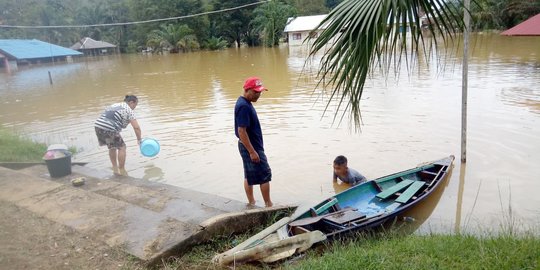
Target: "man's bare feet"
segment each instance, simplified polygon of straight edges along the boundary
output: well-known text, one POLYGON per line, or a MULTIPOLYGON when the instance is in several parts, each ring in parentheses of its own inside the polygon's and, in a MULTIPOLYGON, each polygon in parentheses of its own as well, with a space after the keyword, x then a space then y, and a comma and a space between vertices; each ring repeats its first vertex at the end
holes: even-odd
POLYGON ((273 205, 273 203, 271 202, 266 202, 265 205, 265 207, 272 207, 273 205))

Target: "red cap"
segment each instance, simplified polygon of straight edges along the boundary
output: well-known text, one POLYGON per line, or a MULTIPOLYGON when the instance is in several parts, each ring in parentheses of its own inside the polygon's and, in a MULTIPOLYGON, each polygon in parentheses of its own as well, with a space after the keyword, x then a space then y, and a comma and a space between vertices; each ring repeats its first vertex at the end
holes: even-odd
POLYGON ((243 87, 245 91, 252 89, 257 92, 267 91, 268 89, 263 86, 261 80, 257 77, 251 77, 247 79, 246 80, 243 87))

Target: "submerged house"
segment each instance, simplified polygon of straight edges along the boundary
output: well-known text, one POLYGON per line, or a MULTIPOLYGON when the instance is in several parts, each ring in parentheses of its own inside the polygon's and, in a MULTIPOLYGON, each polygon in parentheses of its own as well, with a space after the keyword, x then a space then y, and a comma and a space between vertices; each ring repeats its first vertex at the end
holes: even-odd
POLYGON ((513 27, 501 33, 501 35, 510 36, 540 36, 540 13, 536 15, 513 27))
POLYGON ((117 46, 107 42, 101 41, 97 41, 89 37, 85 37, 70 47, 71 49, 76 50, 85 54, 86 55, 98 55, 111 54, 115 52, 117 46))
POLYGON ((292 18, 294 17, 289 18, 286 26, 283 32, 287 34, 287 37, 289 46, 297 46, 302 45, 306 38, 310 37, 314 38, 318 37, 321 31, 325 29, 324 25, 318 29, 317 28, 320 24, 327 16, 326 13, 325 15, 303 16, 292 18))
POLYGON ((72 56, 77 56, 82 55, 82 53, 63 47, 53 44, 34 39, 33 40, 11 39, 0 39, 0 69, 4 68, 8 70, 17 70, 19 65, 44 63, 70 60, 72 56))

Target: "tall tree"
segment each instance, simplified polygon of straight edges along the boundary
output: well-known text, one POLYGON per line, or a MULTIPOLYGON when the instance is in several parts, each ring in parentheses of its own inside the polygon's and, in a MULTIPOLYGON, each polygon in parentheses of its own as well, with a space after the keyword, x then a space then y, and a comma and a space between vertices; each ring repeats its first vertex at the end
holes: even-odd
MULTIPOLYGON (((253 6, 243 8, 212 15, 211 20, 217 23, 215 25, 219 34, 217 35, 225 37, 229 43, 235 43, 238 48, 240 46, 242 41, 246 41, 249 45, 253 45, 253 36, 250 34, 251 30, 250 22, 254 16, 252 14, 255 7, 253 6)), ((212 5, 214 10, 219 10, 237 7, 252 3, 254 2, 250 0, 213 0, 212 5)))
POLYGON ((315 15, 319 15, 328 13, 329 9, 326 6, 326 0, 294 0, 294 5, 297 9, 298 15, 303 16, 315 15))
POLYGON ((403 60, 408 65, 413 63, 410 58, 422 53, 427 54, 431 43, 435 47, 442 40, 443 45, 448 45, 459 31, 463 30, 462 12, 448 1, 442 0, 345 0, 341 5, 337 6, 321 24, 328 24, 327 28, 314 41, 310 53, 312 57, 319 51, 324 52, 319 73, 320 82, 323 87, 332 89, 330 100, 337 99, 339 103, 338 110, 343 106, 351 113, 356 126, 360 125, 360 101, 368 73, 376 65, 388 69, 395 63, 398 67, 403 60), (425 13, 431 22, 427 25, 428 39, 422 29, 422 17, 425 13), (399 27, 404 25, 410 26, 410 32, 404 31, 399 31, 399 27), (333 44, 329 50, 327 44, 333 44))
POLYGON ((279 45, 279 41, 282 36, 288 18, 295 16, 296 12, 295 8, 285 3, 278 1, 272 1, 257 7, 254 11, 254 18, 252 22, 254 29, 262 38, 265 45, 269 47, 279 45))
POLYGON ((326 0, 326 4, 325 2, 327 8, 332 9, 334 8, 342 2, 344 1, 342 0, 326 0))

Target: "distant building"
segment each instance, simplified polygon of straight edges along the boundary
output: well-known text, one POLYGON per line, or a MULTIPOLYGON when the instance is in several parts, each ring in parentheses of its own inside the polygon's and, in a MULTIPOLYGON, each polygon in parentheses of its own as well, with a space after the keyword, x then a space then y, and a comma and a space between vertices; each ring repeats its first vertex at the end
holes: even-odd
POLYGON ((69 60, 73 56, 83 55, 82 53, 63 47, 34 39, 32 40, 8 39, 0 39, 0 67, 9 70, 17 70, 19 65, 43 63, 69 60))
POLYGON ((501 35, 512 36, 540 36, 540 13, 536 15, 517 25, 501 33, 501 35))
POLYGON ((315 30, 320 24, 327 16, 326 13, 325 15, 305 16, 296 17, 294 18, 292 17, 288 19, 288 22, 284 30, 287 35, 288 42, 289 46, 297 46, 302 45, 306 38, 310 37, 315 38, 319 36, 320 32, 326 28, 325 26, 315 30))
POLYGON ((71 49, 76 50, 85 54, 86 55, 97 55, 110 54, 115 52, 117 46, 107 42, 101 41, 97 41, 89 37, 85 37, 70 47, 71 49))

